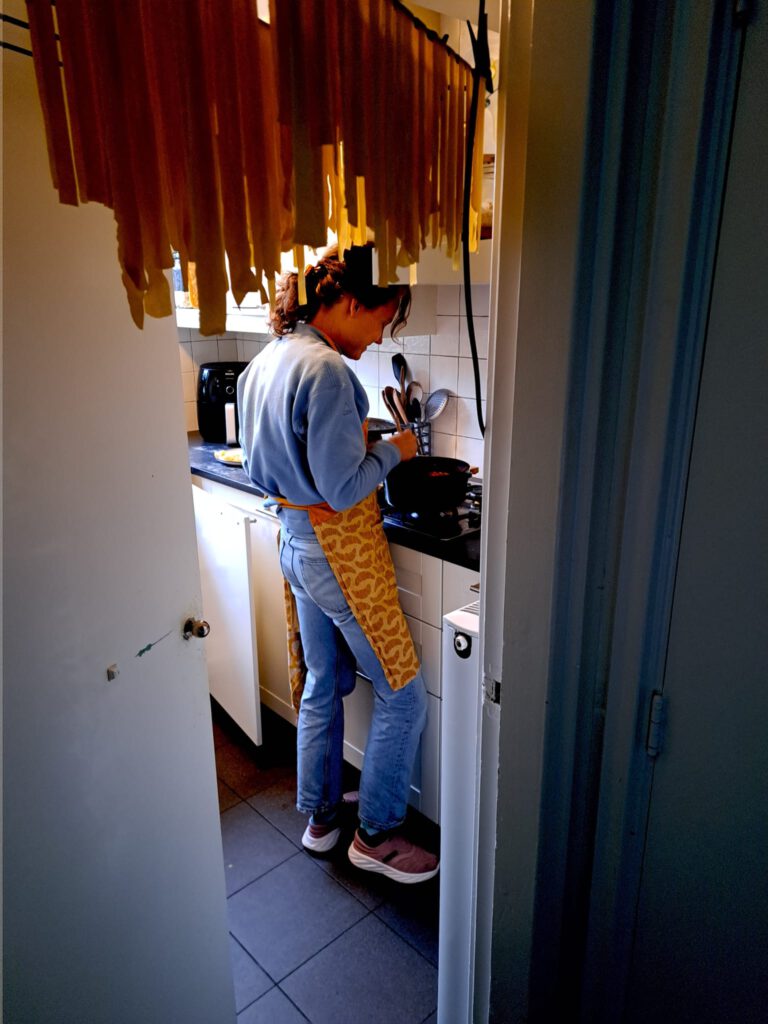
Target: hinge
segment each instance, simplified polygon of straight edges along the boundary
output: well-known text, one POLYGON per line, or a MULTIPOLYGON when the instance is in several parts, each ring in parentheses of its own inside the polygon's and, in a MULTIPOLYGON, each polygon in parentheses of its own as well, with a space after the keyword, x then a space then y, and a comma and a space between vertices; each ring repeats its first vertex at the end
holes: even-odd
POLYGON ((500 694, 501 686, 500 681, 492 679, 491 677, 485 676, 484 679, 484 688, 486 699, 491 702, 496 704, 500 704, 500 694))
POLYGON ((649 757, 655 758, 660 752, 663 738, 663 728, 666 708, 664 695, 659 691, 654 691, 651 700, 646 742, 646 751, 649 757))

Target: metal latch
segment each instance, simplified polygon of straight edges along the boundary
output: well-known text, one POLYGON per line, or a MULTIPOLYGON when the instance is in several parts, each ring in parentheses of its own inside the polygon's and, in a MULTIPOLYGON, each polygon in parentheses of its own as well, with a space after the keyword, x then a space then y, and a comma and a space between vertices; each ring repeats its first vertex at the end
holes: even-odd
POLYGON ((499 680, 496 680, 489 676, 484 676, 484 688, 486 699, 495 704, 500 704, 501 684, 499 680))
POLYGON ((646 743, 646 751, 649 757, 655 757, 660 753, 663 737, 663 730, 666 706, 663 694, 659 691, 653 691, 651 701, 646 743))

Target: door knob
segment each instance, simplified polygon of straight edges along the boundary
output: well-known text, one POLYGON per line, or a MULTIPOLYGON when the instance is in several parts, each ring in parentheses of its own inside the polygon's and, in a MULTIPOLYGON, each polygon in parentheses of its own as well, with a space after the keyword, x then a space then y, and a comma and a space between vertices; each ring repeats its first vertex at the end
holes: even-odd
POLYGON ((193 636, 199 638, 204 638, 210 633, 210 626, 207 621, 198 619, 188 618, 185 622, 183 629, 183 637, 188 640, 193 636))

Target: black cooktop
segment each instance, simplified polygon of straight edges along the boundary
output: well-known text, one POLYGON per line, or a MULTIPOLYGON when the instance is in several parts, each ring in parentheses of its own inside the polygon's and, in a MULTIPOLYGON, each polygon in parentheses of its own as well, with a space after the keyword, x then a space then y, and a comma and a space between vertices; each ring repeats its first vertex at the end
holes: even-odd
POLYGON ((414 532, 438 541, 449 541, 479 535, 481 527, 482 485, 481 481, 473 481, 469 486, 466 500, 457 508, 434 513, 408 513, 397 511, 388 506, 382 497, 382 511, 385 524, 414 532))

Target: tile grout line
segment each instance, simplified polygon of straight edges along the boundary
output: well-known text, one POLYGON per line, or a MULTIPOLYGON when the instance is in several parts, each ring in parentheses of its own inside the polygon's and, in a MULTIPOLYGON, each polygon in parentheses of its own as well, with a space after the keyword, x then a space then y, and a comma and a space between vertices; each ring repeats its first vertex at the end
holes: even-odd
POLYGON ((340 881, 316 863, 316 858, 302 847, 297 845, 292 839, 268 818, 246 801, 240 801, 247 803, 251 810, 269 824, 294 846, 296 852, 291 854, 278 863, 274 865, 262 874, 253 879, 228 895, 227 899, 238 894, 255 882, 264 878, 274 869, 286 863, 298 854, 304 854, 307 859, 328 878, 336 883, 345 893, 353 898, 364 907, 368 913, 376 916, 377 920, 422 957, 426 962, 437 969, 436 965, 416 946, 409 939, 402 935, 385 920, 378 915, 377 911, 388 902, 385 897, 375 908, 368 907, 366 903, 340 881))
POLYGON ((438 969, 437 965, 433 963, 423 952, 408 939, 397 931, 385 920, 381 918, 375 910, 371 911, 371 912, 381 924, 388 928, 392 933, 417 953, 431 966, 436 970, 438 969))
POLYGON ((276 983, 278 987, 295 973, 306 965, 318 955, 355 927, 360 924, 374 913, 369 910, 365 915, 354 922, 345 928, 338 934, 316 950, 302 962, 298 964, 276 983))
POLYGON ((290 860, 299 855, 301 851, 295 850, 278 863, 273 865, 261 874, 252 879, 243 885, 238 889, 227 895, 227 901, 234 896, 239 894, 256 882, 261 880, 277 868, 285 864, 290 860))

